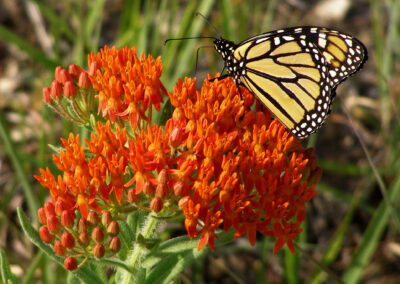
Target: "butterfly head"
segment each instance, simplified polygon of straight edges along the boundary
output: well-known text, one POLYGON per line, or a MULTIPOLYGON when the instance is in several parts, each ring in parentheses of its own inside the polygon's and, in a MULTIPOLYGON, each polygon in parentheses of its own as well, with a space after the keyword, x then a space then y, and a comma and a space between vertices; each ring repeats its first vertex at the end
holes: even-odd
POLYGON ((235 44, 231 41, 221 38, 214 40, 214 46, 216 50, 222 57, 225 61, 226 61, 228 57, 232 54, 235 48, 235 44))

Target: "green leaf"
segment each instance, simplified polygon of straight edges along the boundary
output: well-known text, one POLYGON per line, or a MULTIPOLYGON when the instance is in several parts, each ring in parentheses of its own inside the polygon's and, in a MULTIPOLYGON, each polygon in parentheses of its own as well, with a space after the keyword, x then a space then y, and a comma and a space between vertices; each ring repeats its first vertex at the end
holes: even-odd
POLYGON ((0 267, 1 271, 2 283, 21 283, 11 271, 5 254, 3 251, 0 251, 0 267))
MULTIPOLYGON (((43 251, 51 258, 62 266, 64 265, 64 258, 56 255, 50 246, 45 244, 42 242, 38 233, 31 225, 29 221, 21 208, 17 208, 17 212, 18 218, 24 232, 29 239, 34 244, 43 251)), ((92 284, 90 283, 96 284, 103 283, 102 279, 98 275, 98 274, 91 270, 86 266, 84 266, 74 271, 71 271, 71 273, 85 283, 92 284)))
MULTIPOLYGON (((158 263, 166 257, 170 255, 185 254, 197 249, 199 238, 195 238, 191 240, 188 236, 175 237, 177 238, 170 239, 161 243, 150 252, 143 262, 143 266, 149 269, 158 263)), ((234 233, 232 229, 231 231, 217 234, 218 238, 215 242, 215 246, 220 246, 232 241, 234 233)), ((204 250, 205 248, 201 249, 204 250)))
POLYGON ((209 250, 203 248, 201 251, 197 251, 197 249, 193 249, 184 253, 171 255, 163 259, 163 261, 156 266, 156 268, 151 271, 146 278, 146 283, 169 283, 174 279, 186 268, 194 261, 205 256, 209 250))
MULTIPOLYGON (((391 217, 389 213, 389 207, 385 200, 383 200, 375 212, 371 220, 355 253, 354 254, 350 264, 343 275, 343 279, 345 283, 358 283, 366 266, 370 263, 372 255, 375 252, 382 235, 387 227, 389 222, 389 217, 391 217)), ((390 201, 394 202, 400 198, 400 176, 394 182, 389 191, 390 193, 390 201)))
POLYGON ((10 131, 8 128, 6 120, 0 112, 0 137, 4 146, 4 151, 7 155, 12 163, 14 171, 15 171, 17 178, 21 185, 23 190, 25 199, 28 205, 29 211, 35 222, 38 222, 37 214, 36 213, 39 207, 37 197, 34 195, 32 187, 22 162, 17 153, 16 145, 13 142, 10 135, 10 131))

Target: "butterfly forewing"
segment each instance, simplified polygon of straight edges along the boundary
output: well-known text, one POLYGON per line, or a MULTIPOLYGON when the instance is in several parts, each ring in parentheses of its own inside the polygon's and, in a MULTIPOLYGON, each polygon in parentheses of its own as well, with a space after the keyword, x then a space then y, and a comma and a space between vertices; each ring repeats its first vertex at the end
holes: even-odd
POLYGON ((220 40, 216 44, 217 50, 225 60, 229 75, 233 76, 236 84, 242 84, 247 88, 297 137, 304 138, 313 133, 320 127, 329 113, 335 87, 353 73, 357 71, 366 59, 366 49, 357 39, 345 34, 324 28, 308 27, 300 27, 276 31, 256 36, 236 45, 228 41, 220 40))

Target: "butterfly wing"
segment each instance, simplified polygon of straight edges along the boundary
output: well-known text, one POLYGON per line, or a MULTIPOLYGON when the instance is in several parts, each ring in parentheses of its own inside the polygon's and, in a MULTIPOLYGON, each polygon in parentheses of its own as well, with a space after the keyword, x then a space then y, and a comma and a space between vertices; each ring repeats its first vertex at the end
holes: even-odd
POLYGON ((299 27, 281 30, 256 36, 237 45, 233 53, 233 64, 237 65, 235 78, 239 78, 239 82, 245 86, 297 137, 304 138, 313 133, 322 125, 330 111, 330 107, 336 86, 352 74, 359 70, 367 57, 365 48, 362 43, 352 36, 331 29, 312 27, 299 27))

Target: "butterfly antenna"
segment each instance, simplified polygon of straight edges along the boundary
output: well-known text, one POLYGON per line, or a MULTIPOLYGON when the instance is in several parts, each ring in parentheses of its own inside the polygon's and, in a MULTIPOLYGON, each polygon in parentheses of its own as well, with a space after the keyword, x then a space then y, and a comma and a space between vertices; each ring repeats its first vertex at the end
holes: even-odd
POLYGON ((217 34, 220 39, 222 36, 221 34, 217 29, 204 15, 199 12, 196 12, 195 15, 197 16, 201 16, 207 24, 213 28, 217 34))
POLYGON ((167 43, 167 42, 177 40, 181 40, 196 39, 200 39, 204 38, 213 39, 215 40, 217 38, 213 37, 205 36, 200 36, 198 37, 188 37, 176 38, 168 39, 164 41, 164 45, 168 44, 167 43))

